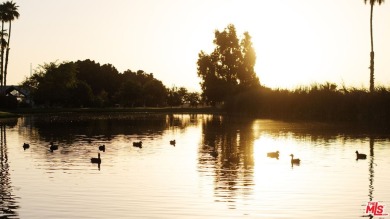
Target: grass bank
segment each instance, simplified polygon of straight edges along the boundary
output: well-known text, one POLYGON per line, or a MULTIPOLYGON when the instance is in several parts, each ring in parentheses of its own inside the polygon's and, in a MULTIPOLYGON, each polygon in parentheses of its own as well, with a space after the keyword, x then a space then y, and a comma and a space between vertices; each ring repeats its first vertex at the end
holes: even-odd
POLYGON ((0 111, 0 118, 9 118, 16 117, 19 115, 12 113, 8 112, 0 111))
POLYGON ((189 108, 185 107, 168 107, 156 108, 150 107, 128 108, 118 108, 111 108, 21 108, 6 112, 4 112, 4 115, 11 115, 15 116, 20 115, 41 114, 45 114, 50 113, 50 114, 63 113, 165 113, 198 114, 222 113, 223 112, 219 109, 212 107, 189 108))

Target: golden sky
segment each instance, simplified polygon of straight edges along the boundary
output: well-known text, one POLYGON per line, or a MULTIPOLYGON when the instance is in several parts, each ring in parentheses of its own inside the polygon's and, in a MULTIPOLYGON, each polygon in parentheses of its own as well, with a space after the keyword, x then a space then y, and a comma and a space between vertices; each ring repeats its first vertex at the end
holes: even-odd
MULTIPOLYGON (((104 64, 109 63, 113 65, 121 72, 129 69, 133 71, 140 70, 152 73, 167 86, 183 86, 191 90, 200 90, 196 69, 196 63, 200 50, 209 52, 213 49, 214 29, 221 30, 231 23, 235 25, 240 36, 247 30, 251 36, 257 55, 256 71, 263 85, 270 87, 294 88, 298 86, 329 81, 341 85, 368 88, 369 76, 370 31, 369 26, 370 7, 361 0, 275 0, 269 1, 259 0, 69 0, 14 0, 19 7, 20 18, 12 23, 10 63, 7 84, 18 84, 30 75, 30 62, 34 68, 44 63, 56 61, 74 61, 88 59, 104 64)), ((390 2, 374 8, 374 40, 376 85, 390 86, 390 2)))

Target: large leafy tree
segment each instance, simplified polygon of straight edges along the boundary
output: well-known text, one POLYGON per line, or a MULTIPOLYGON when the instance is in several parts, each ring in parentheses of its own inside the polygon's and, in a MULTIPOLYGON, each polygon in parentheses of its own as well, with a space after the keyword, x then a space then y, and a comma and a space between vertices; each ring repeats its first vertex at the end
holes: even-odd
POLYGON ((223 31, 215 30, 215 38, 213 42, 215 46, 214 50, 211 54, 207 54, 203 51, 199 52, 199 57, 197 63, 197 71, 198 75, 201 79, 201 86, 203 93, 202 95, 207 103, 213 104, 224 101, 231 96, 260 85, 259 80, 254 70, 256 56, 249 33, 244 33, 244 37, 241 41, 238 39, 234 25, 230 24, 223 31))
POLYGON ((141 70, 134 72, 127 70, 122 74, 117 71, 115 67, 110 64, 101 65, 91 60, 73 62, 66 62, 59 64, 53 62, 40 66, 31 77, 26 79, 22 85, 30 89, 35 103, 39 105, 54 106, 76 107, 83 106, 113 106, 117 104, 134 107, 137 106, 162 106, 166 104, 167 90, 161 81, 157 80, 152 73, 148 74, 141 70))
POLYGON ((374 90, 374 53, 373 34, 373 9, 375 4, 378 3, 380 6, 383 2, 384 4, 384 0, 364 0, 365 5, 366 4, 369 3, 370 5, 370 29, 371 43, 370 62, 370 92, 373 92, 374 90))
POLYGON ((177 88, 175 86, 170 89, 167 89, 167 104, 170 106, 179 106, 183 105, 186 101, 189 93, 188 94, 188 90, 184 87, 177 88))
POLYGON ((242 59, 241 68, 239 72, 238 77, 240 84, 243 89, 256 87, 260 85, 259 80, 256 74, 254 69, 256 62, 256 54, 252 44, 251 37, 248 32, 244 32, 244 37, 241 42, 242 55, 242 59))
POLYGON ((74 89, 77 88, 77 80, 76 76, 77 70, 77 66, 73 63, 66 63, 58 64, 54 62, 42 65, 28 82, 23 84, 30 85, 33 93, 34 99, 37 104, 44 104, 50 106, 54 105, 67 106, 72 104, 73 99, 71 94, 74 89))
POLYGON ((142 99, 141 95, 143 91, 142 92, 142 87, 140 83, 138 81, 130 79, 127 79, 127 81, 123 82, 120 88, 119 87, 118 98, 117 96, 119 102, 125 106, 132 107, 137 106, 142 99))
POLYGON ((18 11, 18 6, 12 1, 8 1, 1 4, 0 7, 1 30, 1 42, 0 63, 0 75, 1 85, 6 85, 7 72, 8 68, 8 63, 10 47, 10 41, 11 33, 12 21, 19 18, 20 15, 18 11), (8 22, 8 33, 5 32, 5 23, 8 22), (7 35, 9 39, 5 40, 5 38, 7 35), (5 52, 5 56, 4 58, 4 54, 5 52))

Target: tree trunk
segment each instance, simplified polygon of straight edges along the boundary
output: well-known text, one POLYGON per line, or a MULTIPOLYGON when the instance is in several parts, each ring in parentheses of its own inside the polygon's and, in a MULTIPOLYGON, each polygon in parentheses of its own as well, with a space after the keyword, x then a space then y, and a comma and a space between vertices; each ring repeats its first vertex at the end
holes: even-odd
POLYGON ((9 52, 10 48, 7 48, 6 51, 5 63, 4 68, 4 86, 7 86, 7 68, 8 62, 9 52))
POLYGON ((3 36, 4 32, 4 21, 2 21, 1 35, 0 44, 1 49, 0 54, 0 74, 1 88, 3 85, 3 78, 4 74, 3 73, 3 63, 4 49, 3 42, 4 34, 3 36))
POLYGON ((370 26, 371 44, 370 61, 370 92, 373 92, 374 90, 374 53, 373 36, 373 11, 374 3, 371 3, 371 7, 370 22, 370 26))
POLYGON ((8 85, 7 84, 6 82, 7 78, 7 74, 9 54, 9 50, 10 50, 9 46, 11 34, 11 21, 9 21, 9 25, 8 38, 6 52, 5 60, 4 69, 4 86, 8 85))

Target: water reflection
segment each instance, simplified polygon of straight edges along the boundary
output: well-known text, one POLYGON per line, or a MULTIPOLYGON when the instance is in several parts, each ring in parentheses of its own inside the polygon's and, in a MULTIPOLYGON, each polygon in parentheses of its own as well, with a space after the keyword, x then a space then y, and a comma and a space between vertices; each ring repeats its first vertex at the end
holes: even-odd
POLYGON ((19 208, 18 203, 16 200, 18 198, 13 195, 13 191, 11 182, 10 169, 8 159, 8 153, 6 133, 7 126, 16 126, 16 120, 11 120, 1 120, 0 123, 0 218, 17 218, 18 214, 16 210, 19 208))
MULTIPOLYGON (((373 182, 374 184, 374 164, 376 165, 374 162, 374 141, 375 141, 373 137, 370 137, 369 140, 370 155, 369 168, 369 194, 368 192, 369 201, 373 201, 374 196, 373 198, 374 187, 373 182)), ((372 219, 374 216, 372 214, 369 215, 370 219, 372 219)))
POLYGON ((95 115, 85 114, 87 115, 79 114, 71 114, 67 115, 63 115, 57 116, 57 115, 42 117, 35 117, 33 127, 35 127, 40 137, 47 141, 59 141, 71 143, 71 142, 83 140, 87 142, 94 141, 97 137, 101 140, 110 141, 114 136, 121 135, 144 135, 157 133, 161 133, 166 126, 165 120, 167 116, 158 114, 156 115, 136 115, 114 114, 101 114, 95 115))
POLYGON ((217 202, 225 202, 229 203, 229 208, 235 209, 235 203, 238 198, 243 198, 251 194, 253 182, 253 147, 254 137, 251 128, 252 120, 240 118, 228 118, 220 116, 210 116, 203 119, 202 128, 203 137, 200 148, 199 159, 200 171, 204 171, 206 166, 206 174, 210 174, 207 168, 211 168, 214 179, 214 193, 217 202))
MULTIPOLYGON (((128 147, 133 147, 133 142, 143 142, 147 147, 160 139, 163 134, 167 131, 178 134, 183 133, 186 127, 196 125, 199 121, 198 115, 149 114, 137 114, 109 113, 97 114, 64 113, 60 114, 54 114, 20 117, 18 121, 20 135, 30 140, 31 150, 36 157, 40 159, 42 158, 48 161, 48 170, 51 174, 54 168, 71 168, 84 161, 96 156, 100 150, 99 146, 103 145, 107 146, 108 153, 118 152, 121 148, 128 147), (56 148, 52 150, 50 144, 55 144, 56 148)), ((110 162, 102 152, 102 164, 90 165, 98 170, 103 166, 110 162)), ((142 147, 135 146, 137 149, 142 147)))
MULTIPOLYGON (((211 116, 203 118, 202 129, 202 139, 199 149, 198 168, 204 177, 212 177, 215 202, 225 202, 230 209, 235 209, 245 200, 257 200, 256 195, 273 195, 268 193, 272 192, 278 195, 297 196, 304 200, 310 200, 313 195, 332 188, 330 178, 334 177, 332 170, 347 176, 344 183, 348 184, 349 177, 354 178, 354 167, 350 167, 354 162, 356 146, 345 148, 346 144, 350 145, 356 139, 368 139, 369 148, 368 171, 368 183, 368 194, 369 200, 373 201, 374 183, 374 169, 375 165, 374 147, 375 139, 389 138, 382 133, 372 133, 355 129, 346 125, 336 126, 318 123, 311 124, 299 123, 290 123, 262 120, 254 120, 239 118, 232 118, 220 116, 211 116), (315 178, 319 174, 329 174, 329 179, 315 178), (293 159, 302 157, 303 161, 292 161, 289 155, 295 153, 293 159), (289 173, 285 166, 291 165, 290 170, 297 173, 289 173), (269 190, 260 189, 261 194, 256 193, 259 187, 265 187, 269 190), (348 169, 336 167, 345 165, 348 169), (309 189, 302 185, 308 185, 313 188, 309 189), (280 152, 274 160, 276 151, 280 152), (315 168, 322 169, 318 173, 315 168), (300 183, 294 185, 295 180, 300 183), (301 194, 306 194, 306 196, 300 197, 301 194), (348 151, 348 155, 343 155, 348 151)), ((342 194, 350 189, 337 184, 337 191, 342 194)), ((356 165, 365 164, 366 160, 360 160, 356 165)), ((358 203, 365 202, 366 198, 361 197, 358 203)), ((325 198, 321 202, 327 203, 332 201, 325 198)), ((295 202, 286 202, 285 204, 294 206, 295 202)), ((365 173, 359 181, 366 179, 367 175, 365 173)), ((359 210, 356 210, 355 215, 359 215, 359 210)), ((269 199, 279 202, 273 197, 269 199)))
POLYGON ((328 218, 335 216, 341 218, 354 218, 363 215, 361 204, 386 193, 389 179, 380 173, 390 166, 382 152, 389 153, 389 147, 383 147, 390 139, 377 140, 383 135, 372 135, 367 132, 354 132, 347 128, 334 127, 328 124, 291 123, 214 115, 132 114, 105 114, 101 115, 66 114, 62 115, 35 116, 19 118, 15 129, 8 128, 8 141, 19 142, 18 149, 8 147, 3 126, 1 149, 2 164, 1 179, 6 178, 7 182, 1 185, 1 194, 12 194, 11 181, 22 188, 15 191, 25 201, 19 210, 19 214, 31 218, 42 218, 42 214, 48 217, 66 208, 80 211, 61 213, 62 218, 88 217, 96 209, 101 209, 98 214, 103 218, 127 216, 141 218, 157 217, 162 214, 172 218, 199 215, 205 218, 222 218, 245 215, 249 218, 328 218), (354 152, 358 150, 368 154, 368 144, 370 149, 369 159, 356 161, 354 152), (291 167, 290 153, 301 159, 301 165, 291 167), (58 150, 49 152, 49 144, 52 140, 58 146, 58 150), (91 163, 91 157, 96 158, 99 152, 101 157, 101 163, 91 163), (11 155, 14 170, 10 171, 7 153, 11 155), (30 143, 30 148, 24 152, 22 146, 24 141, 30 143), (133 147, 133 142, 142 141, 142 148, 133 147), (35 188, 44 188, 44 194, 35 188), (60 201, 53 202, 53 195, 60 201), (375 191, 374 186, 374 167, 375 171, 375 191), (278 151, 277 155, 268 153, 278 151), (105 144, 104 152, 100 147, 105 144), (374 158, 374 143, 376 151, 374 158))

